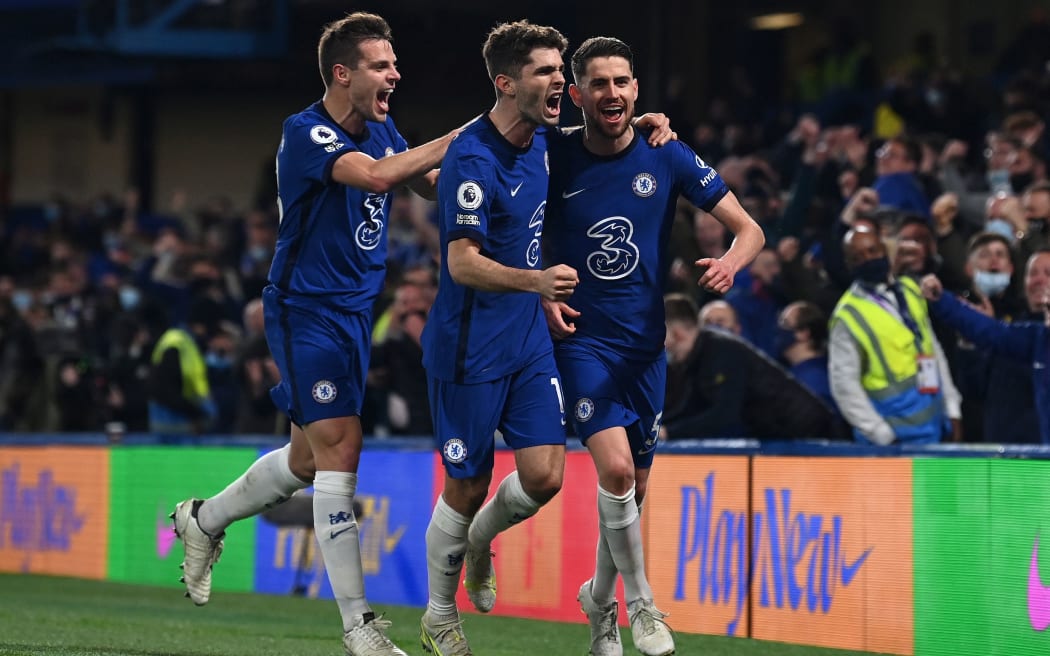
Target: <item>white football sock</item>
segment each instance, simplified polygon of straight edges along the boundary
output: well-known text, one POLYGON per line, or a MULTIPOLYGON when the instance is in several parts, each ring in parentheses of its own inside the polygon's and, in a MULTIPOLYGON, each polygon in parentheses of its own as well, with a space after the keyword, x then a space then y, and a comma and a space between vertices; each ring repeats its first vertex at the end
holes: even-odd
POLYGON ((523 489, 517 471, 513 471, 501 482, 494 497, 480 509, 470 526, 469 533, 469 541, 471 546, 478 549, 487 549, 497 534, 516 524, 534 515, 542 505, 530 497, 523 489))
POLYGON ((615 598, 618 571, 612 557, 605 535, 600 525, 595 570, 591 583, 591 595, 596 604, 602 607, 608 606, 615 598))
POLYGON ((623 495, 615 495, 598 486, 598 503, 599 527, 602 537, 607 543, 609 552, 617 570, 623 579, 625 592, 625 601, 629 603, 638 599, 652 599, 652 592, 645 574, 644 559, 639 510, 635 502, 635 488, 633 484, 629 491, 623 495))
POLYGON ((200 506, 197 517, 200 528, 211 536, 218 536, 233 522, 256 514, 285 500, 297 491, 307 487, 311 484, 296 477, 289 467, 290 443, 281 448, 270 452, 255 461, 248 470, 218 494, 208 499, 200 506))
POLYGON ((443 496, 439 496, 434 508, 426 533, 426 547, 429 590, 428 611, 434 619, 441 620, 459 617, 455 598, 459 583, 467 544, 467 535, 471 520, 453 509, 445 502, 443 496))
POLYGON ((313 505, 315 535, 320 547, 329 579, 343 621, 344 633, 360 623, 361 616, 370 611, 365 595, 358 527, 353 509, 353 501, 357 483, 357 473, 329 471, 318 471, 315 475, 313 505))

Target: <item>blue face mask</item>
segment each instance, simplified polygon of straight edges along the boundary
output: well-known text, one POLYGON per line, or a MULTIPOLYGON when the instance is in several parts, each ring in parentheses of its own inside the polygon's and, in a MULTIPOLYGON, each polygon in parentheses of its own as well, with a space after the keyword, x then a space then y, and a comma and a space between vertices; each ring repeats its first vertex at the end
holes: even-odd
POLYGON ((778 326, 774 335, 773 344, 774 353, 778 356, 782 356, 787 349, 795 344, 795 331, 778 326))
POLYGON ((12 293, 11 300, 13 305, 18 312, 24 314, 30 307, 33 301, 33 297, 32 293, 26 290, 16 290, 12 293))
POLYGON ((999 295, 1009 287, 1011 277, 1009 273, 977 270, 974 275, 973 279, 974 285, 984 296, 991 297, 999 295))
POLYGON ((232 365, 232 360, 229 356, 209 351, 205 356, 205 362, 208 368, 215 369, 229 369, 232 365))
POLYGON ((119 289, 119 301, 123 309, 127 311, 135 309, 139 304, 141 299, 141 295, 138 289, 134 287, 126 286, 119 289))
POLYGON ((986 222, 984 227, 986 231, 1001 235, 1007 239, 1012 244, 1016 242, 1016 236, 1014 226, 1008 221, 1001 218, 992 218, 986 222))
POLYGON ((270 249, 265 246, 252 246, 248 253, 250 258, 256 261, 265 261, 270 259, 271 255, 270 249))
POLYGON ((1010 178, 1009 171, 1005 169, 990 170, 986 174, 986 181, 992 193, 1012 193, 1012 187, 1010 183, 1010 178))

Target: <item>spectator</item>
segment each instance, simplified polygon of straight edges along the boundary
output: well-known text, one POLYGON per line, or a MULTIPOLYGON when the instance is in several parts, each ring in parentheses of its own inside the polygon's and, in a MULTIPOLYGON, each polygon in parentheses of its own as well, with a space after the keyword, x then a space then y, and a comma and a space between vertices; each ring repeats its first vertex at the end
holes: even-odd
POLYGON ((741 327, 735 309, 725 301, 717 300, 710 302, 702 307, 699 312, 699 328, 719 328, 740 337, 741 327))
POLYGON ((213 303, 196 302, 190 309, 189 330, 173 327, 161 334, 153 350, 151 358, 149 415, 151 431, 166 436, 193 435, 209 430, 217 415, 217 409, 211 394, 206 365, 202 352, 209 338, 218 333, 219 323, 213 303))
POLYGON ((782 438, 844 437, 849 434, 830 409, 780 365, 735 335, 719 328, 700 328, 695 303, 686 295, 670 294, 665 299, 667 331, 665 346, 668 358, 667 392, 661 434, 664 439, 720 437, 782 438))
POLYGON ((1023 262, 1027 262, 1032 254, 1045 248, 1050 245, 1050 182, 1044 181, 1033 184, 1026 189, 1022 197, 1022 204, 1025 221, 1019 252, 1023 262))
POLYGON ((237 408, 236 433, 285 434, 287 429, 270 397, 269 390, 280 381, 280 375, 269 349, 264 332, 264 312, 261 298, 254 298, 246 304, 243 313, 244 337, 238 348, 235 363, 239 393, 237 408))
POLYGON ((843 296, 831 317, 829 360, 831 392, 842 414, 853 428, 857 440, 887 446, 895 441, 918 443, 938 442, 947 434, 959 439, 960 399, 953 383, 946 359, 933 332, 925 302, 917 284, 909 278, 892 279, 885 245, 877 233, 866 226, 858 225, 847 233, 844 242, 846 262, 856 281, 843 296))
POLYGON ((787 362, 789 372, 800 382, 808 388, 830 408, 837 412, 837 407, 830 391, 827 354, 828 326, 827 316, 815 304, 803 301, 792 303, 785 307, 778 317, 777 350, 783 360, 787 362))
POLYGON ((933 276, 925 277, 922 283, 923 294, 930 300, 933 314, 949 323, 980 348, 1009 357, 1029 367, 1032 383, 1032 396, 1025 400, 1037 415, 1039 442, 1050 446, 1050 248, 1033 254, 1026 267, 1025 288, 1030 310, 1039 315, 1038 319, 1007 324, 986 315, 990 309, 986 306, 979 310, 960 301, 952 293, 944 293, 940 281, 933 276))
POLYGON ((885 142, 876 153, 876 164, 877 178, 873 186, 884 206, 905 212, 913 212, 925 217, 930 216, 930 201, 926 196, 920 183, 917 174, 922 155, 920 145, 915 140, 905 137, 895 137, 885 142))
MULTIPOLYGON (((1027 367, 1008 358, 977 348, 968 340, 959 340, 954 353, 958 385, 963 397, 962 411, 966 441, 979 442, 988 439, 1003 442, 1031 442, 1038 434, 1038 420, 1032 404, 1032 379, 1027 367)), ((1008 240, 996 233, 978 233, 971 242, 967 270, 972 280, 972 288, 963 294, 973 301, 987 308, 993 317, 1006 323, 1032 318, 1009 288, 1014 269, 1008 240)), ((942 324, 954 329, 934 315, 935 324, 942 324)))
POLYGON ((739 274, 737 283, 726 297, 726 301, 732 305, 738 316, 743 337, 771 357, 777 357, 773 344, 776 331, 776 319, 785 302, 780 284, 780 261, 775 251, 767 248, 760 252, 747 269, 739 274))

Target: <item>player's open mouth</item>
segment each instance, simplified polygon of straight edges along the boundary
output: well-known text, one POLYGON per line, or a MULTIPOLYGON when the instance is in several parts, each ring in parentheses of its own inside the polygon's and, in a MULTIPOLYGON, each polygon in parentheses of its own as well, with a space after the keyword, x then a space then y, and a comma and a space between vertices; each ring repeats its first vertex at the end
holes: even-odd
POLYGON ((619 120, 623 117, 625 109, 622 105, 609 105, 601 109, 600 112, 607 122, 619 122, 619 120))
POLYGON ((389 112, 389 104, 390 98, 394 90, 391 88, 382 90, 377 95, 377 103, 379 107, 384 113, 389 112))
POLYGON ((560 91, 549 96, 546 101, 545 106, 549 114, 553 116, 558 116, 560 113, 560 104, 562 96, 560 91))

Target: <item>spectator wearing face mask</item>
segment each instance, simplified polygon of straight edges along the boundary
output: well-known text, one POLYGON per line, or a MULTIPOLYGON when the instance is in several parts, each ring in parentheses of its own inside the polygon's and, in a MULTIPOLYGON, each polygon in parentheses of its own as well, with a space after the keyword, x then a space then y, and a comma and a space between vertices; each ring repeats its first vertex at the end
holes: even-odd
MULTIPOLYGON (((1025 368, 1030 378, 1030 395, 1016 400, 1035 415, 1037 430, 1018 435, 1011 430, 1017 423, 1019 417, 1004 415, 998 423, 989 426, 990 433, 985 436, 987 441, 1007 443, 1012 440, 1050 444, 1050 248, 1034 253, 1027 262, 1025 276, 1025 294, 1029 313, 1010 324, 992 318, 990 304, 986 303, 976 306, 962 302, 952 294, 943 292, 940 281, 934 276, 928 276, 922 280, 922 292, 929 301, 932 314, 952 325, 979 348, 1013 359, 1025 368)), ((1014 390, 1014 394, 1022 394, 1023 390, 1014 390)))
MULTIPOLYGON (((954 350, 955 373, 963 400, 964 433, 969 441, 1031 441, 1038 432, 1036 417, 1031 404, 1031 382, 1029 373, 1021 364, 976 347, 966 339, 958 338, 954 350)), ((969 244, 966 271, 972 282, 969 290, 961 295, 975 304, 985 306, 994 318, 1009 323, 1024 315, 1026 309, 1010 286, 1014 268, 1009 241, 1000 234, 985 232, 974 235, 969 244)), ((935 319, 936 323, 954 331, 953 326, 935 319)))
POLYGON ((891 275, 886 247, 879 235, 867 225, 859 224, 844 237, 843 247, 846 263, 854 278, 854 283, 841 298, 832 315, 830 325, 829 365, 831 392, 843 416, 851 424, 857 441, 886 445, 896 442, 935 443, 950 434, 954 440, 960 437, 960 401, 943 352, 933 332, 925 302, 915 281, 907 277, 896 278, 891 275))
POLYGON ((831 393, 829 380, 827 350, 828 334, 828 320, 826 314, 814 304, 804 300, 788 304, 778 317, 777 350, 782 360, 787 364, 789 372, 837 413, 837 406, 831 393))

